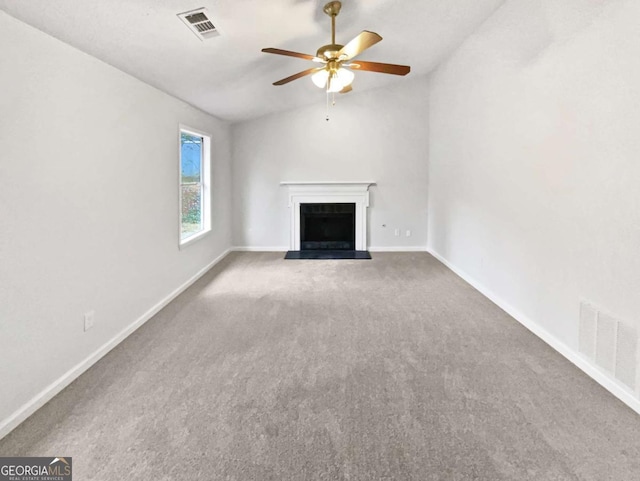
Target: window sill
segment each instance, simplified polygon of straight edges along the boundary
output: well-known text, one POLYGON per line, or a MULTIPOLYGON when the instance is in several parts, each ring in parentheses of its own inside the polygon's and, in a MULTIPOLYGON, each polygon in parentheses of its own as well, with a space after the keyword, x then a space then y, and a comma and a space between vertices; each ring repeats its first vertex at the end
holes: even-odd
POLYGON ((180 240, 179 246, 179 250, 181 250, 186 247, 187 247, 201 239, 211 233, 211 229, 209 228, 182 240, 180 240))

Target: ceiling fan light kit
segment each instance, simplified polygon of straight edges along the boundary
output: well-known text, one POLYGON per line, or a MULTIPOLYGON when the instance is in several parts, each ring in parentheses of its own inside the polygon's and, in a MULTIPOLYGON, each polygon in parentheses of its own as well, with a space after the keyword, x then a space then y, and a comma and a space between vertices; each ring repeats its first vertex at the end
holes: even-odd
POLYGON ((326 90, 327 92, 332 93, 341 92, 345 87, 350 86, 354 79, 355 75, 352 71, 345 68, 339 68, 335 70, 322 69, 313 74, 311 78, 314 84, 318 87, 326 90))
POLYGON ((283 85, 299 78, 310 75, 314 84, 328 93, 346 93, 352 90, 351 85, 354 79, 355 75, 351 69, 398 75, 406 75, 411 71, 409 66, 363 61, 352 62, 356 57, 369 48, 382 40, 381 36, 374 32, 364 31, 345 45, 337 44, 335 38, 335 25, 336 17, 340 12, 342 5, 340 1, 331 1, 324 6, 323 10, 331 19, 331 43, 323 46, 318 49, 315 56, 273 48, 263 48, 262 52, 295 57, 323 64, 323 66, 306 70, 273 83, 277 86, 283 85))

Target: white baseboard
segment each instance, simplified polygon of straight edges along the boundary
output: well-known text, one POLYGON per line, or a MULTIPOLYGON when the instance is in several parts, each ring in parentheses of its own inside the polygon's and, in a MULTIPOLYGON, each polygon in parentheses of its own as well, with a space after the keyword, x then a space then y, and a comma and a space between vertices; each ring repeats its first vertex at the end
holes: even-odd
POLYGON ((290 249, 285 246, 274 246, 270 247, 254 246, 236 246, 230 250, 241 252, 286 252, 290 249))
POLYGON ((386 246, 388 247, 382 246, 372 246, 367 249, 371 252, 427 252, 427 248, 424 246, 386 246))
POLYGON ((99 349, 72 368, 26 403, 6 419, 0 422, 0 440, 8 434, 31 415, 76 379, 137 329, 150 319, 195 282, 226 256, 233 249, 228 249, 146 312, 140 317, 99 348, 99 349))
MULTIPOLYGON (((374 252, 427 252, 427 248, 424 246, 395 246, 385 247, 377 246, 375 247, 369 247, 367 251, 374 252)), ((286 252, 290 248, 281 246, 272 247, 250 246, 236 246, 231 250, 242 252, 286 252)))
POLYGON ((429 253, 512 317, 580 369, 616 397, 637 413, 640 414, 640 401, 630 389, 620 383, 614 378, 604 372, 585 357, 518 310, 504 301, 490 290, 471 277, 434 251, 428 248, 429 253))

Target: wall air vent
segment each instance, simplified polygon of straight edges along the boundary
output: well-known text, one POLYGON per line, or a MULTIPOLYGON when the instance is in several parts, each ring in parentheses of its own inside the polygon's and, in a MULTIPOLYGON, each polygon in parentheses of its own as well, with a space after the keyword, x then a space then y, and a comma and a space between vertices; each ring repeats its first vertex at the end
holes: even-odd
POLYGON ((614 318, 588 302, 582 301, 580 306, 579 327, 579 351, 591 362, 625 385, 635 393, 636 397, 640 398, 640 332, 633 324, 614 318))
POLYGON ((199 8, 199 9, 188 11, 177 15, 197 37, 203 40, 218 36, 219 36, 219 32, 211 21, 205 8, 199 8))

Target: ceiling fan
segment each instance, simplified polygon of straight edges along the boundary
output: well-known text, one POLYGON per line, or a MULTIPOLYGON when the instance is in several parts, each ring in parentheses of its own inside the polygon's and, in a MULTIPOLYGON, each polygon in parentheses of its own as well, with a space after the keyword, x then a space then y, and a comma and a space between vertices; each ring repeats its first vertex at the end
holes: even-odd
POLYGON ((365 30, 345 45, 336 44, 335 35, 335 22, 342 6, 341 1, 331 1, 324 6, 323 10, 331 19, 332 26, 331 43, 319 48, 315 56, 291 51, 273 48, 263 48, 262 52, 294 57, 312 61, 323 65, 319 67, 308 69, 273 83, 277 86, 283 85, 300 78, 311 75, 315 85, 329 92, 334 92, 346 93, 352 90, 351 85, 355 75, 351 69, 406 76, 410 71, 410 66, 364 61, 354 61, 355 57, 382 40, 381 36, 376 33, 365 30))

